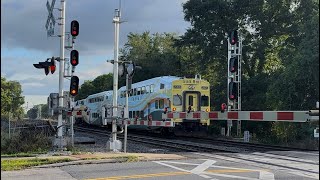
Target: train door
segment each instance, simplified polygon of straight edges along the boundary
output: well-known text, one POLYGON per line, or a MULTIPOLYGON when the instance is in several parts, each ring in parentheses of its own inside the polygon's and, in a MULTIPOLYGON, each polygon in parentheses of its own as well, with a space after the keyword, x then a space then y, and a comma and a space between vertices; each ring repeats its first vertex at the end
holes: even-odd
POLYGON ((188 111, 190 106, 192 112, 193 111, 200 111, 200 93, 198 92, 185 92, 184 95, 184 104, 183 109, 184 111, 188 111))

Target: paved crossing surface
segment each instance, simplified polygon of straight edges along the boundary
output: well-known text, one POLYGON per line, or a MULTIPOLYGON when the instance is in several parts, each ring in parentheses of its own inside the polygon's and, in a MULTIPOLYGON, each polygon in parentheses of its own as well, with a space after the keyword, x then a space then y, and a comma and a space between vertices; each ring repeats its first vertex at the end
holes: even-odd
POLYGON ((71 180, 80 179, 93 180, 147 179, 159 179, 163 180, 170 179, 177 179, 190 180, 199 179, 222 180, 238 179, 255 180, 308 180, 319 179, 319 153, 289 152, 281 152, 259 153, 257 152, 248 154, 230 153, 219 154, 205 153, 184 153, 183 155, 188 158, 172 160, 160 160, 146 161, 127 163, 105 163, 69 165, 53 168, 35 168, 21 171, 7 172, 1 172, 1 178, 6 179, 16 179, 20 180, 37 179, 60 179, 71 180))

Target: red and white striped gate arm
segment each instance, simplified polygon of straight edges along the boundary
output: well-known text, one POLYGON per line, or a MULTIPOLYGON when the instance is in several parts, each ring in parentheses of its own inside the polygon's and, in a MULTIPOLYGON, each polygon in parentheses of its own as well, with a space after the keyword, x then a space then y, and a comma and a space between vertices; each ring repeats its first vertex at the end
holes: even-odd
POLYGON ((310 117, 308 113, 310 112, 306 111, 237 111, 225 112, 223 113, 219 111, 214 111, 212 112, 189 112, 191 113, 183 112, 169 112, 165 114, 162 114, 162 118, 165 119, 185 119, 194 120, 199 119, 206 120, 204 119, 217 120, 238 120, 259 121, 276 121, 299 122, 305 122, 312 119, 314 120, 314 118, 310 117))
POLYGON ((117 121, 117 124, 126 125, 124 124, 131 125, 140 125, 151 126, 168 127, 174 127, 175 125, 173 121, 156 121, 140 120, 121 120, 117 121))

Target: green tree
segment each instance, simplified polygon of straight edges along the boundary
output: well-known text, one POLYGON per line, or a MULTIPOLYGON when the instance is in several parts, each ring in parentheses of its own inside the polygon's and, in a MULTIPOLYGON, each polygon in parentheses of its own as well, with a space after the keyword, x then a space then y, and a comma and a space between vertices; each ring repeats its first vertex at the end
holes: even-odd
POLYGON ((4 117, 8 117, 8 113, 11 112, 11 117, 19 119, 23 118, 24 112, 22 106, 24 103, 24 98, 22 95, 22 91, 20 83, 16 81, 8 81, 4 78, 6 77, 1 77, 1 116, 4 117))
POLYGON ((155 77, 167 75, 181 75, 181 68, 179 57, 177 52, 177 48, 174 47, 174 43, 177 37, 175 34, 165 33, 161 34, 157 33, 151 35, 150 32, 145 32, 141 34, 133 33, 128 34, 128 41, 125 45, 123 49, 121 49, 122 55, 122 60, 129 60, 134 62, 143 68, 137 71, 134 76, 133 82, 137 82, 155 77))
POLYGON ((315 103, 319 98, 319 1, 307 0, 301 1, 296 11, 297 23, 299 22, 299 26, 297 30, 298 34, 292 34, 294 41, 292 46, 282 50, 282 57, 285 67, 277 73, 270 86, 267 94, 268 104, 275 109, 296 110, 307 110, 315 107, 315 103))
MULTIPOLYGON (((93 80, 92 81, 88 80, 83 83, 80 87, 79 89, 79 93, 76 97, 76 100, 83 99, 92 94, 93 94, 113 89, 113 76, 110 72, 109 74, 104 74, 97 77, 93 80)), ((119 79, 119 87, 121 87, 126 82, 123 80, 119 79)))

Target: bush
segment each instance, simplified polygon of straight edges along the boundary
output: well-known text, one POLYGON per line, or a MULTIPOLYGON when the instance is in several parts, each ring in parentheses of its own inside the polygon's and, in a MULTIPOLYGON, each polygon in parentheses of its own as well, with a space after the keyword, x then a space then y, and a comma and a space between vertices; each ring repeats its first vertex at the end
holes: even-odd
POLYGON ((51 147, 51 142, 48 136, 43 132, 39 130, 27 129, 16 132, 11 134, 11 138, 9 139, 8 133, 1 129, 1 150, 2 154, 9 154, 25 152, 40 152, 49 150, 51 147))

